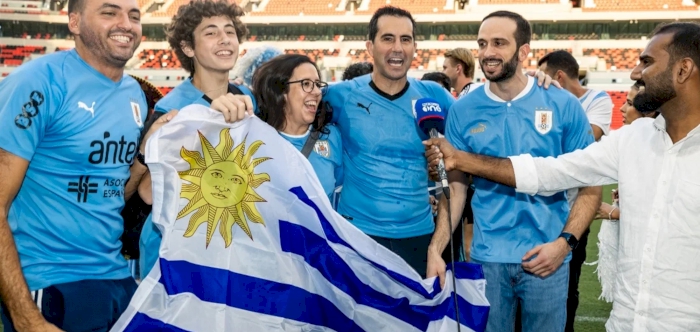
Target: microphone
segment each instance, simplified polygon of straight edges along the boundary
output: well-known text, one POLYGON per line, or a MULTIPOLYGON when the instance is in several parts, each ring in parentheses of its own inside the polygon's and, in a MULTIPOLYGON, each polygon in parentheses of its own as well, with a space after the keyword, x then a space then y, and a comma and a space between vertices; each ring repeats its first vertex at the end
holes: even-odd
MULTIPOLYGON (((440 134, 444 134, 444 129, 446 113, 437 100, 430 98, 422 98, 417 100, 413 101, 413 112, 419 127, 424 133, 432 138, 438 138, 440 134)), ((440 180, 442 184, 442 190, 447 202, 447 210, 449 227, 450 231, 453 229, 449 187, 444 161, 440 159, 437 169, 440 180)), ((457 298, 457 288, 454 268, 453 270, 452 277, 453 291, 452 295, 454 302, 457 327, 457 331, 461 332, 460 313, 457 298)), ((454 245, 452 239, 452 235, 449 239, 451 260, 453 268, 455 262, 454 257, 454 245)))
MULTIPOLYGON (((446 112, 443 111, 438 101, 431 98, 421 98, 413 102, 413 111, 420 129, 427 135, 432 138, 438 138, 440 134, 444 133, 445 116, 446 112)), ((437 169, 439 178, 442 185, 444 195, 449 199, 450 198, 449 185, 447 180, 447 176, 443 160, 440 159, 437 169)))

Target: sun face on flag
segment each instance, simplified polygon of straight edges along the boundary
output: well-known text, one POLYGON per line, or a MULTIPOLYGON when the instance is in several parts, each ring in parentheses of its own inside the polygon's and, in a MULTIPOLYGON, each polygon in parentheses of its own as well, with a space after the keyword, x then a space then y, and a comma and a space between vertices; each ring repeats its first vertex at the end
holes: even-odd
POLYGON ((259 187, 263 183, 271 180, 267 173, 255 174, 255 167, 272 158, 264 157, 251 159, 263 142, 259 140, 251 143, 246 152, 246 139, 234 148, 234 142, 230 135, 230 129, 226 128, 221 131, 219 137, 219 142, 215 148, 203 134, 198 131, 202 152, 188 150, 183 147, 180 152, 182 158, 189 163, 191 169, 179 172, 180 179, 187 182, 182 184, 181 197, 189 200, 188 204, 178 213, 177 220, 195 211, 190 218, 188 227, 183 236, 191 237, 202 224, 207 223, 206 247, 208 247, 217 225, 227 247, 231 245, 234 225, 238 225, 252 240, 253 236, 247 221, 264 225, 264 221, 254 203, 267 201, 257 194, 254 189, 259 187))

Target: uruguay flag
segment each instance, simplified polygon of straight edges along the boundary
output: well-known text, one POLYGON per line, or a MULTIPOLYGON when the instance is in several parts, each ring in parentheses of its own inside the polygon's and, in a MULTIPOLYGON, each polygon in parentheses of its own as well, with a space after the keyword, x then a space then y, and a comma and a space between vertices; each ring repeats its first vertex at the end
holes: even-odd
MULTIPOLYGON (((307 159, 271 127, 254 116, 234 124, 226 124, 221 114, 205 107, 192 105, 185 108, 148 141, 146 154, 153 182, 153 220, 163 235, 158 262, 139 287, 129 306, 111 331, 401 331, 456 331, 452 283, 448 281, 442 291, 436 279, 423 280, 405 261, 367 236, 334 211, 307 159)), ((455 266, 458 304, 462 331, 481 331, 485 329, 489 308, 485 295, 485 281, 480 265, 460 263, 455 266)))

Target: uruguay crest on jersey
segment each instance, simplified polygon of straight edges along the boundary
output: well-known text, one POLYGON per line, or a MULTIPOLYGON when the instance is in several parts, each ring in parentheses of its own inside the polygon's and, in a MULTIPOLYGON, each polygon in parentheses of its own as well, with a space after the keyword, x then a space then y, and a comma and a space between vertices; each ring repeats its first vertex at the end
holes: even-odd
POLYGON ((314 151, 321 156, 327 159, 330 155, 330 148, 329 144, 327 140, 319 140, 315 143, 314 147, 314 151))
POLYGON ((540 134, 547 134, 552 128, 552 111, 545 109, 536 109, 534 122, 535 128, 540 134))

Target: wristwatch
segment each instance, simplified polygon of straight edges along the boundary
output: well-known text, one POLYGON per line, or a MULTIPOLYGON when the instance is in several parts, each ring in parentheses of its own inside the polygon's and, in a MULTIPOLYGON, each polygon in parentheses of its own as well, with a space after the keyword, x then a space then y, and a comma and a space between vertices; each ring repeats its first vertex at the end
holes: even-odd
POLYGON ((579 243, 579 241, 574 235, 570 233, 562 232, 559 236, 559 237, 564 238, 571 249, 572 251, 576 249, 579 243))
POLYGON ((145 161, 145 157, 143 153, 140 152, 140 150, 138 150, 135 157, 140 163, 148 168, 148 166, 145 161))

